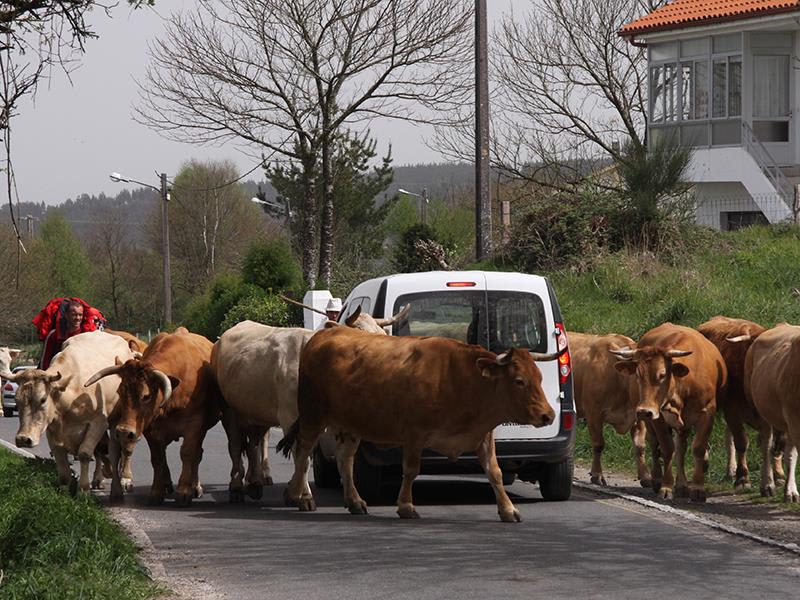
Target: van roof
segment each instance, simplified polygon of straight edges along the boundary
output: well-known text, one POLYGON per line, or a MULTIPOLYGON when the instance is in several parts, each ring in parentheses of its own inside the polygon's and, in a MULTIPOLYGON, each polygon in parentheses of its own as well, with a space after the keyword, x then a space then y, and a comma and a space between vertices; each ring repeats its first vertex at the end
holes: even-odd
POLYGON ((533 278, 539 280, 545 280, 544 276, 516 272, 500 271, 468 270, 470 271, 435 271, 408 273, 397 273, 368 280, 361 283, 381 282, 384 280, 397 281, 401 281, 405 279, 413 279, 417 281, 429 281, 427 280, 442 281, 466 279, 478 277, 482 277, 488 274, 506 276, 510 278, 514 277, 525 278, 533 278))

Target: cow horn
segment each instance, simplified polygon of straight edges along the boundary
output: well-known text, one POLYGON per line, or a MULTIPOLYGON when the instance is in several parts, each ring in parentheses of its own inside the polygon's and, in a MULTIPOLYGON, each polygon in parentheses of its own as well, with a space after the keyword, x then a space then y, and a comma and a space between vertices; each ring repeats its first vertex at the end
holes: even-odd
POLYGON ((59 370, 55 374, 51 375, 48 376, 47 380, 50 384, 51 383, 55 382, 61 379, 62 376, 59 370))
POLYGON ((93 375, 84 385, 84 387, 88 387, 106 376, 118 374, 121 370, 123 365, 121 364, 114 364, 116 365, 109 366, 102 369, 93 375))
POLYGON ((539 361, 551 361, 557 359, 561 353, 559 352, 547 353, 543 353, 531 352, 530 354, 533 360, 538 362, 539 361))
POLYGON ((742 334, 744 335, 734 336, 736 337, 725 338, 727 342, 733 343, 737 343, 746 341, 750 341, 752 339, 752 335, 750 334, 742 334))
POLYGON ((163 398, 161 404, 165 404, 169 399, 172 393, 172 385, 167 375, 160 371, 155 369, 152 370, 152 375, 159 383, 162 388, 163 394, 163 398))
POLYGON ((621 358, 628 359, 632 359, 635 355, 637 351, 636 349, 632 349, 626 346, 622 348, 614 350, 614 349, 608 350, 613 354, 621 358))
POLYGON ((503 366, 511 363, 510 351, 508 351, 497 355, 495 360, 496 364, 503 366))
POLYGON ((668 350, 665 355, 671 358, 683 357, 690 355, 694 352, 690 350, 668 350))
POLYGON ((361 313, 361 306, 359 305, 351 315, 346 318, 345 323, 348 327, 353 327, 356 321, 361 313))
POLYGON ((408 303, 396 314, 390 318, 386 319, 376 319, 376 324, 381 327, 386 327, 398 322, 407 317, 411 310, 411 305, 412 304, 408 303))

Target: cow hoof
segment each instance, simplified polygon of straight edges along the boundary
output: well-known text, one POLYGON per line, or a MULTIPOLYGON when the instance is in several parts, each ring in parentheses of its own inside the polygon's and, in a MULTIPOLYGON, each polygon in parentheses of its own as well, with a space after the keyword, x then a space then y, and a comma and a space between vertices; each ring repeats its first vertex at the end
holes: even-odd
POLYGON ((796 491, 790 492, 786 491, 784 498, 784 502, 791 503, 796 503, 800 502, 800 494, 796 491))
POLYGON ((775 494, 775 486, 773 485, 768 485, 766 486, 762 486, 760 489, 760 495, 763 497, 773 497, 775 494))
POLYGON ((521 522, 521 515, 517 509, 515 507, 510 511, 504 512, 498 511, 501 521, 506 522, 521 522))
POLYGON ((246 490, 247 495, 252 499, 259 500, 263 497, 263 485, 260 483, 248 483, 246 490))
POLYGON ((420 517, 419 513, 415 509, 413 505, 406 505, 398 508, 397 513, 400 518, 407 519, 419 519, 420 517))
POLYGON ((651 482, 653 491, 657 494, 660 490, 662 485, 662 483, 660 479, 652 479, 651 482))
POLYGON ((653 483, 652 479, 643 478, 641 479, 640 480, 640 486, 643 488, 653 488, 653 483))
POLYGON ((679 485, 674 488, 674 498, 688 498, 690 494, 687 486, 683 485, 679 485))
POLYGON ((269 486, 275 485, 272 477, 271 476, 267 476, 263 478, 264 484, 264 485, 269 486))
POLYGON ((103 490, 105 487, 103 480, 92 480, 91 485, 91 489, 96 490, 103 490))
POLYGON ((235 489, 229 489, 229 503, 237 504, 244 503, 245 499, 243 490, 240 487, 235 489))
POLYGON ((316 511, 316 505, 315 500, 311 497, 301 497, 297 503, 298 508, 302 512, 312 512, 316 511))
POLYGON ((673 499, 673 489, 666 487, 661 487, 657 492, 658 496, 663 499, 668 500, 673 499))
POLYGON ((785 477, 781 478, 782 477, 777 477, 776 476, 775 481, 776 488, 779 488, 786 485, 786 481, 785 477))
POLYGON ((173 484, 171 480, 165 486, 165 494, 167 495, 171 495, 174 493, 175 489, 173 484))
POLYGON ((194 491, 187 493, 177 492, 174 498, 176 507, 183 508, 190 506, 194 495, 194 491))
POLYGON ((592 475, 590 480, 592 484, 604 486, 607 486, 607 482, 602 474, 598 475, 592 475))
POLYGON ((133 491, 133 486, 132 481, 131 479, 123 478, 121 481, 122 488, 124 492, 129 492, 133 491))
POLYGON ((696 502, 706 502, 707 498, 707 493, 704 487, 698 487, 696 488, 690 488, 689 495, 691 501, 696 502))
MULTIPOLYGON (((356 515, 363 515, 368 514, 367 504, 362 500, 349 503, 346 507, 351 514, 356 515)), ((411 517, 405 517, 401 514, 400 516, 403 518, 413 518, 411 517)), ((398 509, 398 513, 400 512, 398 509)))
POLYGON ((734 488, 736 490, 749 490, 751 487, 749 480, 740 478, 735 481, 734 488))
POLYGON ((163 504, 164 498, 161 494, 152 494, 148 496, 147 505, 152 506, 159 506, 163 504))

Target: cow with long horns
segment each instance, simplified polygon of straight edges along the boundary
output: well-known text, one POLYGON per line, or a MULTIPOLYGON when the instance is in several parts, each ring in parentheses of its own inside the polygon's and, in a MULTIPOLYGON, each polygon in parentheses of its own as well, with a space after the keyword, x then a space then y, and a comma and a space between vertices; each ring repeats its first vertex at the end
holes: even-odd
MULTIPOLYGON (((140 358, 132 358, 126 361, 117 360, 115 365, 99 370, 86 383, 87 387, 110 376, 119 377, 119 406, 113 420, 113 435, 126 455, 130 455, 142 434, 148 442, 153 470, 153 481, 148 499, 150 504, 161 504, 167 494, 174 491, 166 459, 166 448, 172 441, 183 438, 180 454, 182 463, 182 469, 174 497, 177 506, 187 506, 193 498, 202 496, 202 487, 199 481, 198 470, 203 451, 202 446, 207 431, 219 421, 222 411, 221 398, 209 365, 213 344, 208 340, 181 327, 173 333, 162 333, 155 337, 140 358)), ((113 496, 112 501, 120 500, 120 496, 113 496)))
POLYGON ((361 439, 388 446, 401 446, 403 450, 403 480, 398 499, 398 513, 401 518, 415 518, 419 516, 412 501, 412 484, 419 472, 422 451, 427 447, 454 460, 464 452, 475 451, 494 491, 501 521, 519 522, 522 518, 503 488, 501 471, 496 460, 493 429, 505 421, 544 427, 554 421, 555 414, 542 389, 542 375, 534 361, 555 360, 559 354, 540 354, 517 348, 497 355, 479 346, 439 337, 407 337, 377 336, 341 327, 325 329, 312 337, 301 352, 298 382, 298 418, 278 445, 278 450, 295 453, 295 471, 287 489, 287 501, 307 510, 315 510, 314 498, 306 498, 308 464, 313 448, 325 428, 330 427, 338 432, 337 462, 342 479, 345 506, 354 514, 364 514, 368 507, 355 488, 353 477, 353 461, 361 439))
POLYGON ((635 349, 625 348, 610 351, 622 359, 614 365, 617 370, 636 378, 639 399, 636 415, 651 427, 657 439, 658 451, 653 453, 653 489, 664 498, 687 496, 696 501, 706 501, 705 467, 709 436, 713 427, 718 395, 727 383, 727 368, 719 350, 696 330, 670 323, 665 323, 644 333, 635 349), (696 430, 692 445, 694 468, 692 480, 688 485, 684 465, 688 436, 691 429, 696 430), (677 477, 673 479, 672 462, 676 457, 677 477), (677 431, 677 452, 673 443, 672 430, 677 431), (658 455, 663 459, 663 477, 658 455))
MULTIPOLYGON (((229 488, 231 502, 243 502, 245 490, 251 498, 260 498, 263 492, 263 484, 272 484, 266 449, 269 428, 280 426, 286 433, 297 417, 297 378, 300 353, 315 332, 311 330, 299 328, 277 328, 250 321, 243 321, 223 333, 215 344, 211 359, 211 365, 226 405, 223 421, 226 430, 232 466, 229 488), (242 458, 243 451, 248 455, 248 468, 245 474, 242 458)), ((383 328, 403 319, 412 308, 408 305, 391 318, 377 319, 357 308, 346 320, 343 326, 331 320, 326 327, 348 327, 382 335, 386 333, 383 328)), ((302 495, 310 499, 311 491, 307 488, 302 495)))
MULTIPOLYGON (((104 440, 108 427, 108 417, 115 409, 118 399, 117 388, 120 380, 116 377, 84 387, 83 382, 98 369, 113 364, 116 356, 127 360, 134 355, 125 340, 115 335, 95 331, 74 336, 65 341, 63 348, 53 359, 47 370, 29 369, 13 374, 5 372, 4 377, 17 383, 16 401, 21 423, 15 439, 17 447, 28 448, 37 446, 44 431, 57 466, 60 486, 68 486, 72 477, 67 455, 76 455, 81 467, 79 485, 82 490, 102 487, 103 475, 102 471, 103 455, 97 446, 104 440), (88 474, 89 463, 94 455, 95 461, 95 474, 90 482, 88 474)), ((112 442, 109 446, 112 471, 112 493, 122 494, 123 485, 131 485, 130 480, 122 481, 120 474, 120 458, 118 446, 112 442)))

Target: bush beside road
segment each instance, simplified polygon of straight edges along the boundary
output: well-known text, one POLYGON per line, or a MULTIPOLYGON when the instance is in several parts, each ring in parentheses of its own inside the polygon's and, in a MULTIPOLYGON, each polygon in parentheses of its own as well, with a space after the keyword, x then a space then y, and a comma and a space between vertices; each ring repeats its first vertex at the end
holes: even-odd
POLYGON ((109 598, 135 600, 155 597, 163 592, 149 578, 137 561, 136 548, 120 528, 108 518, 93 496, 81 494, 75 497, 58 491, 55 465, 52 461, 24 459, 0 447, 0 567, 2 574, 0 581, 0 597, 11 599, 34 598, 38 600, 78 598, 109 598))

